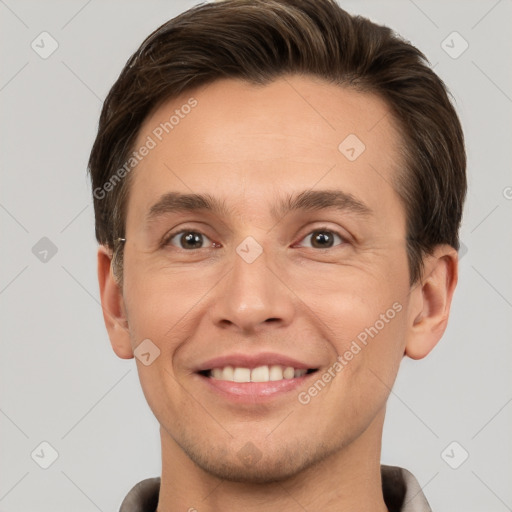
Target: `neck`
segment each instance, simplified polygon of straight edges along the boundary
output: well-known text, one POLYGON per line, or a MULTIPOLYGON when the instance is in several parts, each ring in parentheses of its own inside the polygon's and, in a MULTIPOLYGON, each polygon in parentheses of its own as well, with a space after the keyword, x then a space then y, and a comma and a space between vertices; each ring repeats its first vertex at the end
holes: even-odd
POLYGON ((162 459, 162 474, 157 512, 176 512, 180 511, 215 512, 226 510, 243 510, 247 512, 258 512, 263 509, 267 512, 297 512, 305 510, 321 510, 325 512, 358 512, 365 510, 376 512, 387 512, 383 497, 380 468, 381 439, 385 411, 385 407, 360 436, 327 458, 288 479, 279 482, 262 484, 244 483, 222 480, 206 472, 192 462, 165 430, 161 427, 162 459))

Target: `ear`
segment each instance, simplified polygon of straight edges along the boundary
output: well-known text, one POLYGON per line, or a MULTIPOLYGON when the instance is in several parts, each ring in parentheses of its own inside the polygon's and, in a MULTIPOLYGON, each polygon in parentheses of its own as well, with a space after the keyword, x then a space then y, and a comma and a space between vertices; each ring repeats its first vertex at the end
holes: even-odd
POLYGON ((108 333, 112 347, 117 356, 124 359, 129 359, 134 357, 131 345, 124 301, 122 293, 120 288, 114 277, 111 264, 112 256, 112 250, 101 244, 98 249, 98 276, 102 308, 104 320, 108 333))
POLYGON ((420 359, 425 357, 435 346, 442 336, 447 326, 451 303, 458 278, 458 254, 453 247, 446 245, 439 245, 435 250, 433 254, 425 259, 424 271, 420 281, 413 286, 409 303, 408 332, 406 340, 405 355, 413 359, 420 359))

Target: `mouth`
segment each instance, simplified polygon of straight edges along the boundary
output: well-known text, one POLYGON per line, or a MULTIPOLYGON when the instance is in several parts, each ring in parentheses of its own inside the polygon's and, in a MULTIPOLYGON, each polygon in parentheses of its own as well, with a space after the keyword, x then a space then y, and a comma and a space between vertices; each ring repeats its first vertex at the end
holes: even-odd
POLYGON ((317 371, 317 368, 304 369, 306 368, 295 368, 291 366, 275 365, 262 365, 254 368, 240 367, 234 367, 228 364, 227 366, 214 368, 200 371, 197 373, 205 377, 221 381, 240 383, 247 383, 252 382, 256 383, 274 382, 299 378, 317 371))
POLYGON ((262 365, 251 368, 231 365, 202 370, 196 372, 201 382, 212 392, 223 400, 239 405, 246 404, 253 405, 261 403, 267 403, 280 397, 284 399, 300 386, 304 386, 307 380, 318 371, 318 368, 296 368, 292 366, 274 365, 262 365))

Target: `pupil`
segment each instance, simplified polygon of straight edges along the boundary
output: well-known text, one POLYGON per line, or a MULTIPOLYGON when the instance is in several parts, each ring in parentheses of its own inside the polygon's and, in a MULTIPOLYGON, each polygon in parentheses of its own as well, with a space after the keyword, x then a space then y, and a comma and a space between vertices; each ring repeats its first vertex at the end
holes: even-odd
MULTIPOLYGON (((313 245, 316 246, 319 244, 320 248, 330 247, 332 244, 332 236, 322 231, 317 231, 313 239, 314 240, 313 245)), ((182 235, 182 241, 185 241, 184 245, 190 244, 187 248, 193 248, 200 247, 202 244, 201 234, 191 232, 186 234, 182 235)))
POLYGON ((183 240, 187 243, 182 244, 187 248, 196 248, 196 246, 201 247, 202 243, 201 236, 199 233, 194 233, 193 232, 186 234, 182 235, 182 242, 183 240), (187 247, 188 243, 192 244, 187 247))
POLYGON ((314 241, 313 244, 314 247, 317 242, 320 242, 320 248, 324 248, 329 247, 332 245, 332 236, 323 231, 319 231, 315 233, 317 233, 313 238, 314 241), (321 242, 327 242, 327 244, 323 243, 321 242))

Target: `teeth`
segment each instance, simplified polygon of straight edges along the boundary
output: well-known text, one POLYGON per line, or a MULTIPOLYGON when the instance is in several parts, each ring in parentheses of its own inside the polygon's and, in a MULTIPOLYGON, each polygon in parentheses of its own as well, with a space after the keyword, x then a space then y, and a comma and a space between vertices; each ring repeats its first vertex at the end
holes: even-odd
POLYGON ((284 379, 290 379, 294 378, 294 368, 292 367, 286 367, 284 371, 283 370, 283 375, 284 379))
POLYGON ((283 378, 283 370, 281 366, 277 365, 271 365, 269 371, 269 380, 271 381, 275 381, 282 380, 283 378))
POLYGON ((249 382, 263 382, 276 381, 301 377, 307 373, 307 369, 295 369, 292 367, 284 367, 280 365, 264 365, 252 369, 241 367, 237 367, 227 366, 223 368, 215 368, 211 370, 210 376, 218 380, 231 381, 242 383, 249 382))
POLYGON ((211 372, 212 377, 218 379, 222 379, 225 370, 224 368, 224 372, 222 368, 214 368, 211 372))
POLYGON ((219 369, 222 371, 222 375, 220 378, 224 380, 234 381, 234 370, 232 366, 227 366, 223 369, 219 369))
POLYGON ((243 368, 237 367, 234 370, 233 377, 233 381, 236 382, 250 382, 251 380, 251 370, 247 368, 243 368))
POLYGON ((259 366, 261 367, 254 368, 251 372, 250 380, 253 382, 268 382, 269 380, 269 367, 267 366, 259 366))
POLYGON ((282 380, 283 378, 283 370, 281 366, 277 365, 271 365, 269 371, 269 380, 271 381, 275 381, 282 380))

